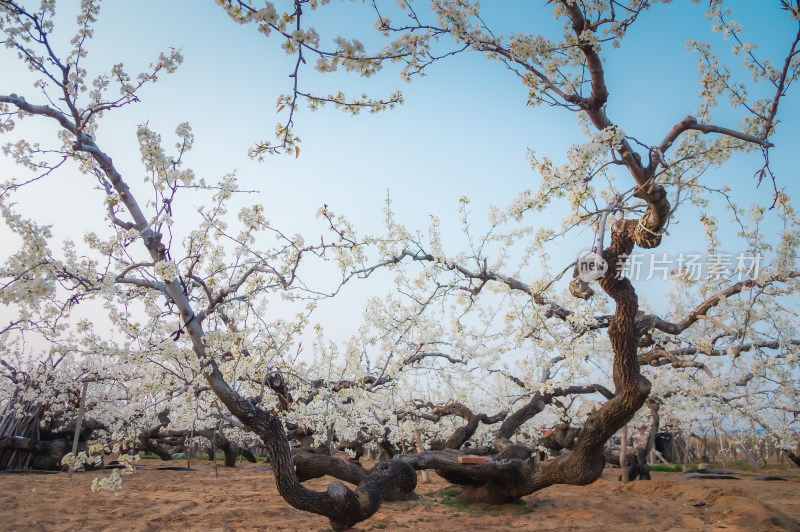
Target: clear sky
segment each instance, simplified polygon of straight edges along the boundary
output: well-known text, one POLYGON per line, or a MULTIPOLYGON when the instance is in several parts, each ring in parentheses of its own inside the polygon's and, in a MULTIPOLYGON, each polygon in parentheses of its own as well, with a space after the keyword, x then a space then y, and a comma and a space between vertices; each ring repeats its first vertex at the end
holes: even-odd
MULTIPOLYGON (((399 219, 409 227, 425 230, 432 214, 440 217, 453 253, 464 248, 457 226, 459 197, 470 196, 476 223, 483 220, 487 205, 506 206, 521 189, 537 187, 538 177, 530 170, 524 153, 528 147, 561 163, 567 147, 583 140, 574 115, 563 109, 525 107, 526 91, 512 73, 474 53, 453 57, 431 68, 428 76, 406 84, 390 69, 368 80, 345 74, 317 75, 308 65, 300 81, 311 89, 383 96, 400 87, 407 103, 389 112, 352 118, 331 108, 313 113, 303 110, 296 118, 296 133, 303 140, 299 158, 281 156, 259 163, 247 159, 247 149, 260 139, 272 139, 276 118, 276 97, 290 90, 293 61, 280 49, 277 37, 266 39, 252 27, 235 25, 212 0, 141 0, 106 2, 102 7, 87 65, 106 70, 121 61, 136 74, 170 47, 181 48, 185 64, 138 95, 143 102, 106 115, 96 139, 132 185, 144 178, 136 141, 136 125, 146 123, 169 140, 178 122, 190 121, 197 140, 186 164, 209 181, 236 170, 242 188, 261 191, 240 201, 263 203, 270 221, 289 233, 299 232, 311 238, 323 229, 315 214, 322 204, 349 217, 361 233, 379 233, 384 199, 390 193, 399 219)), ((678 2, 670 6, 657 6, 632 27, 620 50, 605 49, 609 97, 608 114, 624 131, 649 144, 657 144, 674 124, 697 108, 697 56, 686 51, 687 38, 721 43, 721 35, 711 33, 703 14, 707 3, 678 2)), ((67 235, 78 241, 86 230, 102 230, 103 211, 102 196, 85 177, 65 171, 16 195, 20 211, 41 216, 44 223, 53 223, 56 241, 67 235)), ((777 60, 792 39, 775 0, 733 2, 734 18, 744 25, 746 37, 777 60)), ((557 30, 543 1, 486 1, 486 23, 503 34, 557 30)), ((335 35, 368 37, 367 42, 381 43, 372 30, 375 15, 366 4, 345 2, 314 13, 323 44, 335 35)), ((786 119, 798 116, 798 97, 790 91, 772 153, 772 165, 782 187, 798 192, 795 150, 800 136, 797 123, 786 119)), ((757 154, 706 175, 710 183, 732 185, 745 199, 770 203, 772 191, 767 182, 758 190, 752 175, 761 165, 757 154)), ((39 104, 30 76, 8 49, 0 50, 0 93, 16 92, 39 104)), ((688 220, 669 229, 680 246, 699 227, 688 220)), ((591 243, 589 235, 566 244, 564 266, 591 243)), ((26 119, 26 137, 52 138, 50 126, 26 119)), ((73 15, 56 20, 68 39, 73 29, 73 15)), ((0 156, 0 175, 5 178, 19 171, 0 156)), ((720 125, 736 127, 739 116, 720 112, 720 125)), ((340 321, 341 307, 318 318, 340 321)), ((730 41, 719 49, 727 53, 730 41)), ((4 242, 8 231, 0 228, 4 242)))

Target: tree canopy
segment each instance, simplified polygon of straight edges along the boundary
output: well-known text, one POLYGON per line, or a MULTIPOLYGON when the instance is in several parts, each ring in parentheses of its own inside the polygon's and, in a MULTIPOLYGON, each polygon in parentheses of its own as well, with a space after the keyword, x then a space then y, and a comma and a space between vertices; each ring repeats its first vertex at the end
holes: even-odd
MULTIPOLYGON (((104 24, 102 3, 84 0, 72 24, 49 2, 0 1, 0 28, 5 36, 4 71, 30 70, 0 81, 0 127, 5 143, 0 203, 9 241, 2 267, 3 338, 0 406, 57 435, 80 432, 81 389, 85 383, 87 426, 95 435, 82 456, 66 456, 72 467, 109 446, 182 444, 200 434, 246 445, 257 437, 265 447, 281 494, 292 506, 326 516, 337 530, 369 518, 386 499, 414 491, 417 469, 433 469, 449 481, 469 485, 465 500, 509 501, 556 483, 585 484, 599 478, 610 438, 629 423, 712 424, 724 428, 764 429, 778 448, 794 451, 797 445, 798 364, 797 271, 798 221, 790 197, 797 126, 782 118, 798 105, 791 88, 800 67, 800 3, 780 0, 755 10, 766 22, 753 39, 728 4, 715 0, 704 10, 643 0, 552 0, 540 6, 482 6, 463 0, 352 5, 309 0, 280 3, 221 0, 212 24, 248 36, 248 66, 216 92, 217 78, 176 89, 196 114, 230 118, 198 155, 191 116, 168 134, 150 123, 149 97, 179 78, 186 51, 167 43, 147 67, 92 62, 93 40, 104 24), (472 211, 484 201, 461 192, 465 176, 440 171, 403 125, 380 126, 399 104, 416 105, 406 94, 371 84, 394 70, 417 87, 453 63, 460 72, 478 62, 477 72, 499 81, 486 101, 520 98, 515 111, 531 119, 531 140, 522 139, 533 175, 483 218, 472 211), (343 191, 357 200, 351 214, 329 201, 317 206, 318 231, 297 233, 291 219, 311 216, 294 208, 326 175, 286 185, 235 172, 239 155, 224 150, 227 138, 274 108, 277 128, 256 121, 262 140, 250 139, 249 156, 269 168, 281 153, 298 162, 320 156, 320 168, 368 160, 357 179, 367 181, 402 158, 415 172, 411 194, 400 181, 384 201, 359 205, 358 186, 343 191), (662 61, 660 48, 683 17, 702 15, 707 31, 684 44, 693 63, 695 99, 684 108, 684 89, 658 87, 688 78, 681 65, 662 61), (352 113, 388 111, 367 122, 386 150, 378 161, 327 124, 326 106, 352 113), (389 457, 367 472, 310 450, 337 441, 354 455, 375 444, 389 457), (263 69, 287 82, 284 95, 242 101, 238 91, 263 69), (403 198, 436 195, 437 212, 399 214, 395 191, 403 198), (544 431, 561 422, 559 456, 541 463, 531 453, 552 443, 544 431), (467 442, 498 458, 476 466, 457 462, 467 442), (321 493, 300 483, 319 471, 341 478, 321 493), (365 209, 380 214, 383 223, 363 227, 349 220, 365 209), (562 135, 570 139, 563 153, 542 153, 539 147, 562 135), (50 190, 65 190, 56 213, 41 210, 50 190), (269 205, 285 204, 289 220, 273 224, 269 205), (211 161, 230 165, 219 177, 206 174, 211 161), (421 447, 442 449, 402 454, 416 435, 421 447), (311 123, 322 142, 300 142, 311 123), (74 233, 62 242, 52 238, 60 226, 74 233)), ((526 154, 501 148, 511 143, 501 121, 447 134, 479 140, 492 148, 476 155, 432 149, 435 156, 498 164, 526 154)), ((476 178, 476 191, 510 190, 501 173, 476 178)), ((133 44, 115 42, 114 53, 124 58, 133 44)), ((97 485, 119 489, 117 473, 97 485)), ((213 79, 216 62, 207 60, 205 76, 213 79)))

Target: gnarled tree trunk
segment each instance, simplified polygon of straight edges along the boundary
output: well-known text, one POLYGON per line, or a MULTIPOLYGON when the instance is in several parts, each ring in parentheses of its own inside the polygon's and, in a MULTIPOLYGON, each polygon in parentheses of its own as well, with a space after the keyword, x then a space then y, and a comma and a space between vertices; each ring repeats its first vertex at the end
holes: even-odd
POLYGON ((206 375, 209 384, 233 415, 250 428, 263 440, 269 460, 272 465, 278 490, 281 496, 295 508, 327 516, 334 530, 340 531, 368 518, 376 512, 388 494, 397 492, 410 493, 416 486, 417 477, 415 471, 404 462, 396 460, 378 463, 354 491, 337 481, 331 483, 325 492, 317 492, 304 487, 296 475, 291 447, 282 423, 278 417, 257 407, 237 394, 225 381, 217 369, 212 365, 206 375))
MULTIPOLYGON (((449 481, 469 485, 458 497, 461 501, 501 503, 521 497, 554 484, 586 485, 599 478, 606 462, 604 454, 605 445, 609 438, 631 419, 644 403, 650 393, 650 382, 641 375, 637 352, 639 339, 642 334, 637 327, 638 298, 630 280, 618 276, 636 244, 644 248, 656 247, 661 241, 660 231, 667 219, 669 207, 663 187, 652 185, 649 190, 640 189, 639 194, 650 205, 641 220, 619 220, 612 226, 610 246, 602 252, 608 267, 606 274, 599 281, 602 288, 614 301, 617 307, 608 327, 608 335, 614 352, 613 367, 614 395, 605 403, 589 415, 580 433, 576 438, 573 450, 547 462, 537 463, 532 458, 503 460, 479 464, 460 464, 457 455, 438 451, 430 451, 400 458, 418 469, 433 469, 449 481)), ((508 438, 513 432, 509 427, 518 426, 544 408, 545 396, 537 395, 524 409, 524 414, 508 416, 497 435, 508 438)))

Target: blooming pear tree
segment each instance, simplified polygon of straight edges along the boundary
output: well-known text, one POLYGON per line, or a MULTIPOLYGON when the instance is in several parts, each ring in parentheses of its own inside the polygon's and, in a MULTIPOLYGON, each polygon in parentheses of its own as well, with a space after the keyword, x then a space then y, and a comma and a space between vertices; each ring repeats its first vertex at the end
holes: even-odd
POLYGON ((557 35, 516 32, 507 37, 493 31, 476 2, 436 1, 423 9, 418 2, 400 1, 395 13, 385 4, 372 2, 378 31, 391 41, 379 54, 367 55, 362 44, 339 39, 333 56, 320 50, 318 32, 304 25, 307 9, 323 9, 326 2, 296 2, 283 16, 263 18, 277 8, 270 2, 262 9, 240 0, 219 2, 238 23, 255 23, 264 34, 276 31, 287 41, 286 52, 297 57, 294 92, 277 103, 292 106, 291 118, 278 127, 278 142, 284 142, 299 100, 308 99, 312 108, 326 98, 310 96, 296 84, 306 56, 318 57, 316 69, 325 73, 340 64, 369 76, 385 61, 401 62, 405 79, 424 73, 445 57, 464 52, 480 52, 515 75, 528 91, 528 106, 547 104, 576 113, 588 139, 571 147, 563 164, 531 154, 531 164, 541 181, 537 191, 523 191, 507 209, 490 212, 489 229, 480 237, 464 222, 470 248, 466 252, 441 239, 436 219, 426 236, 407 230, 387 215, 387 232, 394 237, 382 243, 378 265, 354 272, 354 276, 368 276, 381 267, 397 270, 399 290, 407 302, 385 299, 370 314, 377 325, 362 343, 379 346, 371 359, 391 376, 409 360, 465 361, 519 386, 518 400, 527 396, 528 402, 514 408, 495 436, 494 451, 503 451, 515 430, 541 412, 558 395, 606 391, 607 400, 588 413, 571 452, 541 465, 529 460, 468 466, 456 463, 451 453, 423 452, 405 459, 419 469, 431 468, 473 486, 462 496, 472 500, 509 500, 554 483, 587 483, 599 477, 605 442, 637 413, 651 393, 659 402, 688 396, 698 404, 717 402, 753 417, 763 410, 776 414, 759 418, 758 426, 779 425, 791 439, 793 420, 779 414, 796 402, 797 353, 796 310, 791 295, 798 275, 794 263, 798 227, 791 201, 772 171, 769 157, 782 103, 798 75, 800 6, 786 0, 774 3, 774 16, 788 22, 780 58, 762 57, 721 1, 712 1, 706 14, 712 29, 733 44, 732 55, 752 81, 738 81, 708 42, 690 41, 687 48, 697 55, 700 74, 699 105, 654 140, 642 139, 631 127, 613 120, 615 106, 647 116, 649 102, 613 102, 603 60, 605 50, 622 46, 627 31, 660 2, 551 1, 552 14, 562 27, 557 35), (745 247, 737 265, 720 265, 704 279, 691 279, 679 267, 670 272, 677 282, 666 313, 641 308, 634 285, 624 274, 636 251, 661 247, 668 225, 680 215, 700 219, 709 257, 719 257, 723 248, 715 217, 706 214, 709 204, 722 201, 739 230, 733 241, 745 247), (769 215, 781 228, 776 240, 763 234, 765 206, 739 207, 728 186, 705 182, 703 174, 739 153, 759 153, 758 182, 771 181, 775 192, 769 215), (575 262, 550 273, 548 245, 588 228, 597 237, 588 245, 606 266, 597 280, 603 293, 597 295, 575 262), (554 211, 566 199, 560 227, 513 227, 526 218, 554 211), (590 362, 610 371, 611 391, 590 379, 597 374, 590 362), (716 105, 724 96, 740 114, 736 125, 716 105), (532 273, 531 258, 539 255, 546 266, 532 273), (422 321, 453 324, 450 328, 418 326, 422 321), (758 272, 740 262, 762 259, 758 272), (559 280, 570 273, 569 298, 559 280), (509 250, 527 249, 521 260, 509 250))
MULTIPOLYGON (((267 320, 265 295, 278 291, 292 297, 293 286, 303 288, 297 268, 305 258, 334 256, 344 265, 348 256, 359 248, 331 216, 323 215, 341 239, 310 245, 270 227, 259 205, 246 208, 239 213, 240 231, 228 230, 225 204, 237 190, 236 179, 229 175, 213 186, 197 179, 183 161, 194 140, 187 123, 176 128, 176 151, 169 155, 160 135, 143 124, 137 133, 149 193, 131 185, 103 148, 97 124, 103 113, 137 102, 140 89, 157 81, 158 75, 174 71, 182 60, 177 50, 160 56, 149 69, 132 79, 121 64, 91 79, 82 61, 100 8, 98 2, 82 2, 71 49, 63 56, 51 45, 55 4, 45 1, 36 12, 12 0, 0 3, 5 41, 27 67, 41 76, 42 103, 33 103, 13 92, 0 95, 4 131, 12 131, 19 120, 46 120, 57 130, 61 144, 48 149, 20 140, 7 146, 6 154, 38 174, 34 180, 44 177, 62 164, 70 164, 104 191, 110 235, 89 234, 85 241, 100 261, 85 264, 72 253, 57 261, 42 246, 30 251, 39 253, 21 264, 9 263, 8 286, 39 282, 43 285, 37 293, 23 287, 10 293, 22 293, 20 326, 29 321, 25 305, 38 306, 47 295, 59 295, 61 290, 78 292, 81 298, 95 298, 106 308, 113 326, 121 331, 115 354, 157 367, 157 374, 190 395, 210 391, 239 422, 263 440, 282 495, 294 506, 329 516, 335 529, 343 529, 372 515, 388 491, 410 492, 417 482, 413 469, 401 461, 377 466, 355 492, 336 481, 323 493, 304 488, 295 473, 290 446, 281 418, 259 402, 262 396, 247 396, 248 373, 273 361, 268 351, 291 347, 293 335, 303 326, 309 307, 301 302, 298 319, 267 320), (209 203, 197 210, 198 222, 180 244, 173 242, 172 215, 180 193, 189 187, 212 194, 209 203), (278 237, 278 245, 271 249, 253 250, 254 234, 269 232, 278 237), (138 201, 140 193, 148 197, 147 203, 138 201), (144 318, 133 306, 140 305, 144 318)), ((23 184, 12 179, 3 186, 3 201, 8 205, 10 195, 23 184)), ((94 329, 87 334, 100 336, 94 329)))
MULTIPOLYGON (((244 206, 235 220, 227 210, 241 190, 234 174, 210 183, 191 168, 193 131, 183 122, 167 140, 143 119, 136 133, 143 180, 122 171, 99 124, 106 114, 139 102, 151 84, 180 67, 179 51, 162 54, 138 76, 121 63, 104 73, 88 72, 86 57, 100 3, 82 0, 75 35, 65 52, 53 40, 55 2, 43 1, 36 10, 16 0, 0 0, 0 26, 8 49, 38 77, 34 93, 19 95, 23 88, 0 87, 0 132, 10 139, 3 152, 23 169, 0 186, 2 215, 21 243, 2 266, 2 301, 18 315, 3 331, 1 387, 21 406, 56 418, 64 431, 76 416, 77 382, 87 383, 90 415, 118 445, 186 444, 200 434, 244 444, 255 434, 266 448, 280 494, 294 507, 328 517, 337 531, 369 518, 387 498, 399 498, 416 488, 416 469, 432 469, 453 482, 468 485, 463 500, 505 502, 557 483, 587 484, 601 476, 609 439, 650 405, 653 412, 691 412, 703 403, 733 424, 736 415, 770 431, 784 449, 795 445, 798 359, 796 299, 798 222, 790 199, 770 165, 782 109, 800 65, 800 7, 786 0, 775 3, 790 27, 780 59, 762 57, 718 0, 706 12, 713 29, 734 42, 732 53, 753 80, 739 83, 708 42, 690 42, 700 67, 699 104, 653 140, 634 131, 642 124, 614 120, 615 112, 648 117, 649 101, 615 101, 603 59, 611 47, 625 46, 626 32, 654 9, 654 1, 551 0, 547 5, 558 26, 502 35, 492 30, 479 5, 465 0, 400 1, 396 8, 372 1, 378 33, 390 42, 373 54, 357 39, 336 37, 330 49, 308 21, 311 11, 335 8, 323 0, 298 0, 284 3, 218 0, 229 17, 276 40, 295 61, 290 92, 279 99, 276 141, 261 141, 250 151, 254 158, 285 152, 299 156, 299 139, 294 132, 303 101, 314 110, 329 104, 353 113, 384 110, 402 102, 402 96, 348 98, 338 90, 319 96, 303 88, 309 59, 320 74, 342 69, 368 77, 395 63, 409 80, 457 53, 484 54, 524 84, 528 106, 547 104, 576 115, 586 137, 561 160, 528 155, 540 182, 538 189, 521 191, 506 209, 491 208, 487 225, 476 230, 468 198, 457 198, 466 245, 444 239, 437 216, 426 233, 399 223, 387 201, 384 235, 364 238, 325 205, 319 212, 326 235, 310 243, 270 224, 261 205, 244 206), (669 301, 652 308, 640 300, 630 268, 635 253, 668 245, 667 226, 680 220, 698 220, 709 257, 741 244, 744 261, 760 256, 759 268, 717 263, 716 273, 699 280, 675 268, 669 301), (69 171, 106 212, 105 225, 53 252, 49 227, 22 215, 15 201, 26 190, 69 171), (369 299, 359 328, 342 345, 329 342, 318 328, 310 363, 299 354, 317 300, 383 270, 395 274, 396 289, 369 299), (758 179, 773 186, 772 205, 739 206, 737 192, 704 174, 740 155, 757 167, 758 179), (314 451, 337 442, 354 453, 374 441, 393 458, 366 470, 314 451), (563 436, 565 453, 542 463, 532 451, 561 416, 581 426, 563 436), (581 240, 602 267, 588 277, 579 262, 557 259, 551 247, 581 240), (333 267, 334 289, 307 285, 303 271, 310 262, 333 267), (58 140, 26 140, 21 132, 29 121, 49 125, 58 140), (737 235, 724 234, 709 208, 721 203, 729 209, 737 235), (500 459, 476 465, 457 462, 468 441, 475 452, 500 455, 500 459), (318 493, 300 483, 323 473, 358 486, 353 490, 337 480, 318 493), (53 344, 40 360, 29 360, 25 346, 35 338, 53 344), (740 115, 738 124, 716 105, 725 96, 740 115), (86 317, 93 308, 102 308, 103 324, 86 317), (409 454, 397 452, 415 447, 445 447, 409 454), (190 215, 185 206, 200 203, 190 215)), ((118 477, 105 482, 116 490, 118 477)))

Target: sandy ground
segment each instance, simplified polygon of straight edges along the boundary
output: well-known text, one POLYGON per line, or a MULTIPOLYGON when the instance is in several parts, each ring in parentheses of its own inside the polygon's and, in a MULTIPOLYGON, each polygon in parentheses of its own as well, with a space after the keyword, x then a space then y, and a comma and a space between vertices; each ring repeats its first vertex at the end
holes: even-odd
MULTIPOLYGON (((374 517, 356 526, 356 530, 460 531, 467 530, 517 531, 524 530, 594 531, 599 530, 659 531, 682 530, 723 530, 727 531, 800 530, 800 470, 792 469, 777 481, 758 480, 766 473, 737 475, 739 480, 709 480, 687 479, 691 474, 654 472, 652 481, 637 481, 624 486, 617 481, 618 470, 606 469, 602 478, 588 487, 554 486, 526 497, 523 503, 498 506, 460 506, 448 500, 446 483, 433 473, 431 483, 418 484, 418 501, 386 503, 374 517)), ((117 496, 110 492, 92 493, 89 488, 97 472, 75 474, 71 480, 66 473, 43 474, 21 473, 0 473, 0 530, 26 530, 59 531, 198 530, 240 531, 251 530, 320 531, 329 530, 327 519, 292 509, 278 496, 271 472, 262 464, 242 464, 234 469, 218 468, 217 475, 209 462, 192 462, 193 471, 173 471, 157 469, 169 465, 186 467, 186 461, 168 463, 144 459, 135 474, 125 477, 123 489, 117 496)), ((332 479, 326 478, 308 482, 306 486, 320 490, 332 479)))

